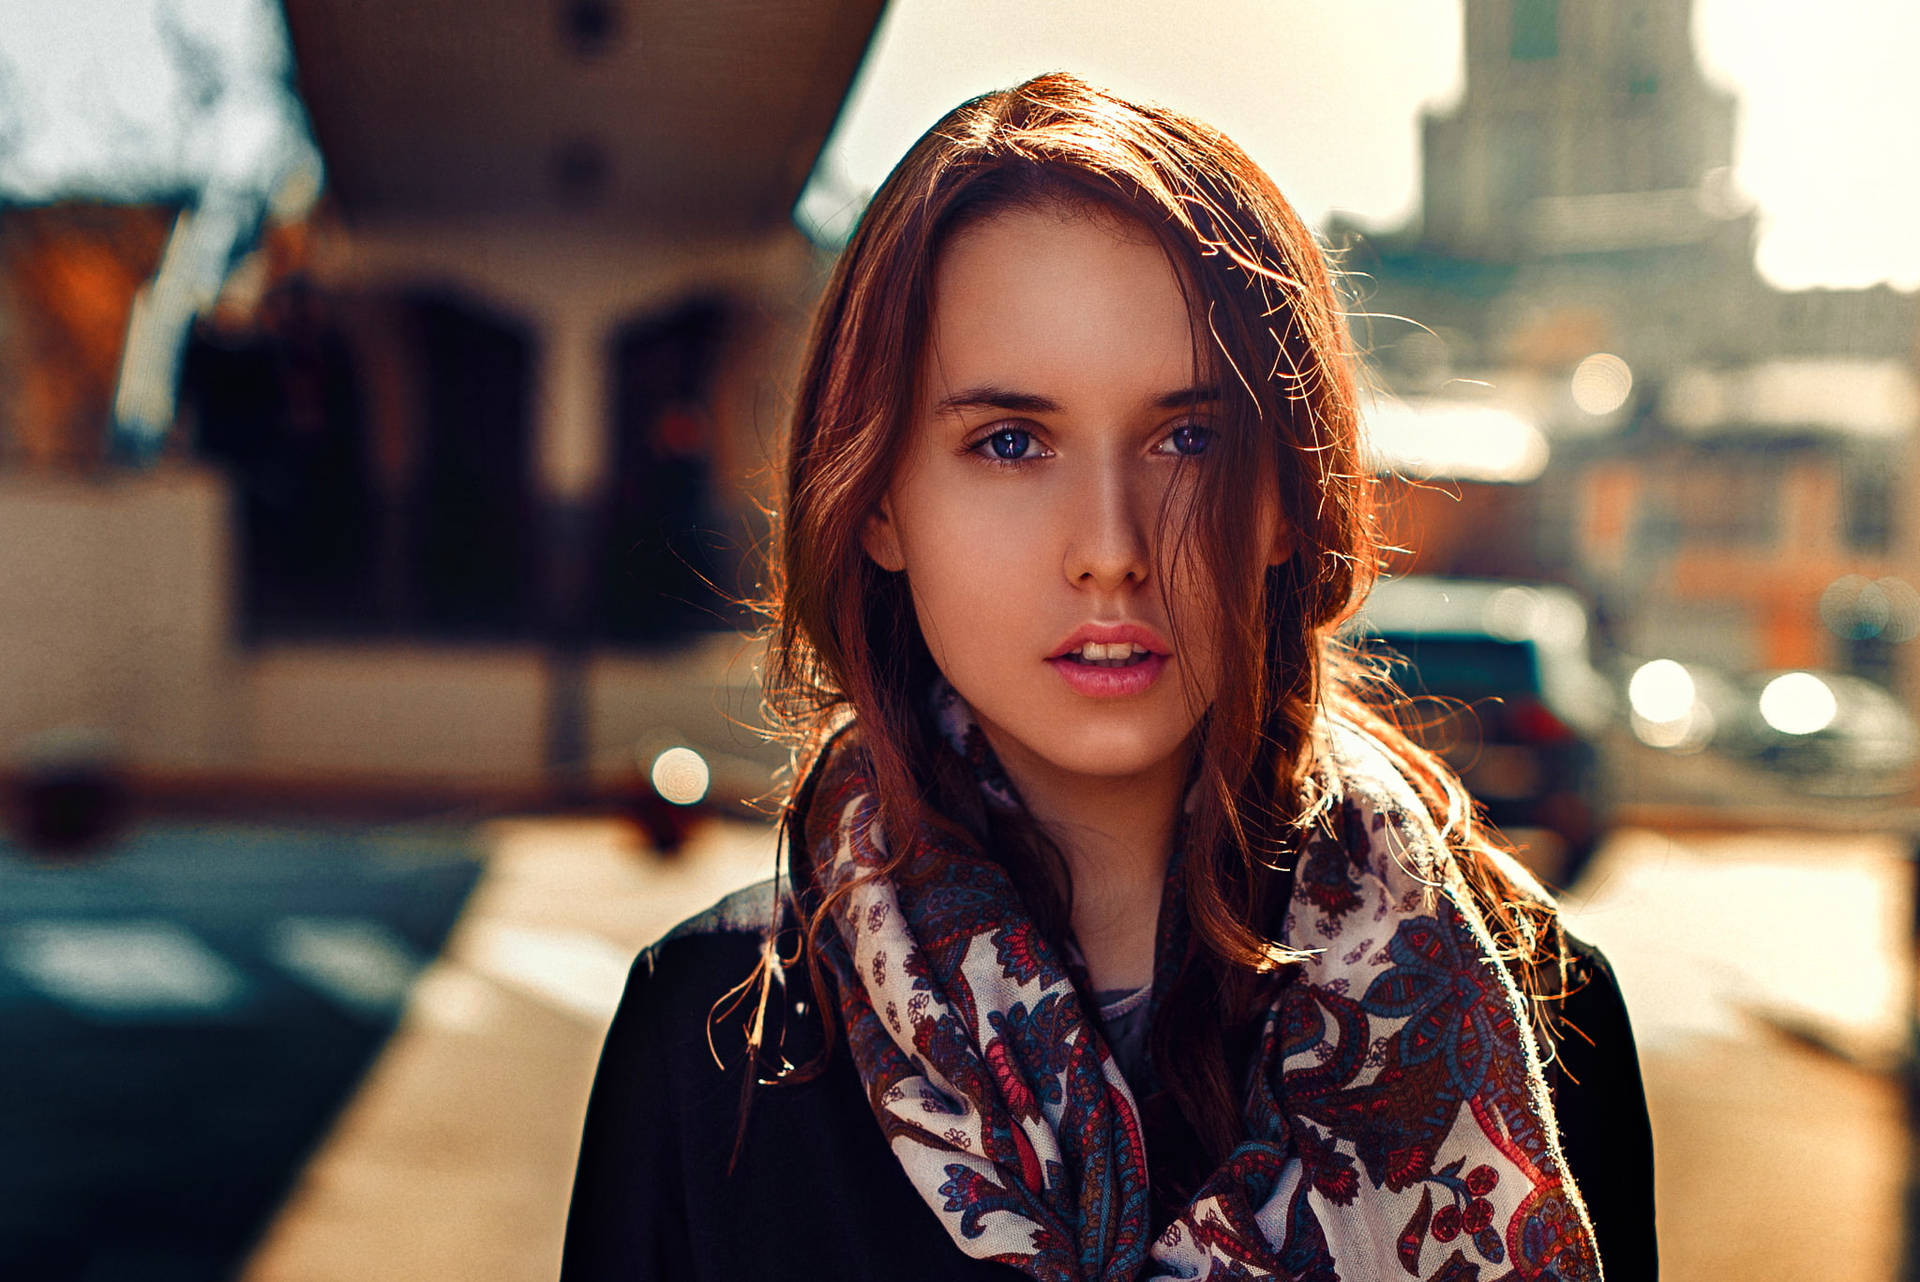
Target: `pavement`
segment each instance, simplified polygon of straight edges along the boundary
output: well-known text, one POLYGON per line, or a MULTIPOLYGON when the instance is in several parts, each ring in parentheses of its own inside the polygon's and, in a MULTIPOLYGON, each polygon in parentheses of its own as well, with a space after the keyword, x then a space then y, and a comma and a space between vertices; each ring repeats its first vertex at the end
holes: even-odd
POLYGON ((513 1282, 556 1277, 581 1125, 599 1049, 634 955, 671 927, 734 889, 772 874, 776 849, 767 826, 722 819, 700 828, 674 861, 660 860, 622 820, 499 821, 480 830, 488 869, 440 957, 415 985, 407 1013, 362 1088, 309 1165, 243 1274, 244 1282, 513 1282))
MULTIPOLYGON (((1885 1282, 1901 1276, 1909 1146, 1902 1087, 1888 1070, 1904 1048, 1911 1000, 1910 869, 1902 839, 1788 832, 1680 834, 1628 829, 1608 843, 1568 901, 1569 922, 1613 958, 1636 1023, 1655 1131, 1663 1276, 1671 1282, 1885 1282)), ((487 831, 488 868, 442 958, 423 980, 387 1051, 303 1178, 245 1274, 247 1282, 351 1282, 552 1279, 557 1266, 576 1143, 600 1038, 629 956, 673 922, 771 868, 772 846, 766 828, 729 822, 705 829, 677 862, 658 862, 618 822, 520 821, 487 831)))
POLYGON ((1600 946, 1613 961, 1634 1022, 1653 1124, 1663 1277, 1672 1282, 1886 1282, 1905 1277, 1910 1146, 1902 1068, 1913 1010, 1912 865, 1905 836, 1772 829, 1746 832, 1623 831, 1611 841, 1566 903, 1569 928, 1600 946))
POLYGON ((0 1277, 12 1282, 207 1282, 230 1277, 396 1026, 414 978, 435 955, 481 870, 464 832, 456 830, 153 824, 86 858, 40 859, 0 841, 0 1277))
MULTIPOLYGON (((145 854, 62 871, 0 859, 0 1137, 18 1159, 0 1202, 0 1245, 16 1248, 7 1280, 244 1278, 246 1282, 536 1282, 556 1275, 579 1130, 600 1044, 634 954, 675 922, 773 869, 773 839, 765 824, 714 820, 668 861, 620 819, 522 819, 432 836, 388 830, 179 829, 143 837, 145 854)), ((1633 828, 1616 834, 1567 898, 1568 922, 1612 957, 1635 1020, 1655 1131, 1663 1273, 1670 1282, 1885 1282, 1905 1276, 1910 1145, 1900 1076, 1913 1006, 1911 866, 1906 838, 1776 828, 1746 831, 1633 828)))

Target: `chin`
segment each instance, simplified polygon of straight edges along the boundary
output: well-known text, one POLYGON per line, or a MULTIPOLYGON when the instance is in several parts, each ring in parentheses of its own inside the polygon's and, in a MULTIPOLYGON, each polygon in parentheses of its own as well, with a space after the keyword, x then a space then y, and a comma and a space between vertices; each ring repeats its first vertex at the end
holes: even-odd
POLYGON ((1166 727, 1130 726, 1102 718, 1100 722, 1070 729, 1055 722, 1040 727, 1002 726, 999 737, 1013 737, 1023 751, 1058 771, 1087 778, 1122 779, 1153 772, 1185 749, 1190 731, 1177 733, 1166 727))

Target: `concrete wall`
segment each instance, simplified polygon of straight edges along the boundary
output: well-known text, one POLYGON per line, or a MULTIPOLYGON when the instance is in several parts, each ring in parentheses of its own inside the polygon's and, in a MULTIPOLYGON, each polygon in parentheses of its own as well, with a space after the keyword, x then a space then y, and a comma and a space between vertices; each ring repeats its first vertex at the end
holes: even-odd
POLYGON ((318 782, 393 784, 410 781, 513 788, 537 783, 542 773, 546 680, 539 652, 529 647, 462 647, 395 644, 345 646, 280 644, 257 649, 245 661, 242 720, 247 740, 237 762, 248 772, 269 779, 307 778, 318 782))
POLYGON ((231 575, 227 490, 218 476, 200 468, 166 467, 150 473, 95 480, 34 473, 0 473, 0 761, 42 750, 48 737, 79 733, 107 736, 129 758, 165 770, 208 770, 228 764, 234 746, 231 692, 240 673, 229 647, 231 575))
MULTIPOLYGON (((235 643, 228 492, 222 476, 198 467, 172 467, 100 481, 0 472, 0 772, 76 743, 108 746, 138 773, 155 777, 398 789, 413 785, 527 793, 543 784, 549 675, 545 652, 532 645, 235 643)), ((601 781, 634 775, 667 740, 690 743, 716 761, 716 785, 745 797, 781 756, 740 724, 758 716, 753 646, 737 636, 717 636, 663 656, 595 655, 586 664, 588 769, 601 781)))

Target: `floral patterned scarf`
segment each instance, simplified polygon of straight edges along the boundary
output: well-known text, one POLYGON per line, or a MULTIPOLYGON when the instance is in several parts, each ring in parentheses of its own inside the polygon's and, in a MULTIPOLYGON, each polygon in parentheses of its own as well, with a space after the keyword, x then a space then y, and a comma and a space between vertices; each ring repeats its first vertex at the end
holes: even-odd
MULTIPOLYGON (((1374 739, 1341 725, 1329 761, 1344 813, 1309 845, 1296 872, 1283 943, 1312 953, 1266 1014, 1244 1107, 1245 1138, 1157 1237, 1149 1221, 1148 1161, 1136 1102, 1063 958, 1041 938, 1002 867, 947 833, 924 828, 892 876, 874 876, 887 854, 864 754, 843 740, 822 767, 812 800, 813 874, 824 891, 848 886, 823 937, 853 1058, 894 1155, 962 1251, 1047 1281, 1272 1278, 1308 1282, 1409 1278, 1441 1282, 1601 1278, 1587 1214, 1565 1169, 1525 1005, 1467 894, 1446 876, 1447 860, 1426 811, 1374 739)), ((989 805, 1018 804, 964 706, 949 690, 942 713, 949 736, 976 767, 989 805)))

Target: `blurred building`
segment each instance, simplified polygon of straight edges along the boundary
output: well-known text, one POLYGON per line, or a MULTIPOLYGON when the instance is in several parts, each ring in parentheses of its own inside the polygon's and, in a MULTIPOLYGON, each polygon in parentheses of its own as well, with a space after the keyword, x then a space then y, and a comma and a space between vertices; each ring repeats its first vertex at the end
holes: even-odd
POLYGON ((175 210, 155 205, 109 205, 78 202, 35 207, 0 207, 0 425, 0 467, 38 472, 81 469, 102 462, 107 446, 106 424, 119 373, 119 359, 135 297, 157 269, 175 210))
POLYGON ((644 6, 613 0, 439 0, 391 7, 348 0, 285 0, 299 86, 326 164, 327 191, 311 216, 267 228, 186 341, 173 427, 150 470, 100 469, 133 296, 160 263, 170 210, 143 240, 136 211, 50 209, 0 225, 6 297, 0 349, 74 406, 24 384, 5 434, 11 467, 0 473, 0 620, 0 754, 31 753, 38 737, 79 727, 108 734, 140 770, 157 778, 247 778, 342 786, 528 788, 549 772, 631 764, 632 745, 677 705, 711 719, 705 691, 661 691, 645 652, 737 623, 756 585, 740 571, 766 533, 760 511, 799 340, 823 264, 789 217, 877 22, 881 0, 729 0, 644 6), (72 244, 112 223, 116 254, 42 254, 43 223, 72 244), (78 330, 104 335, 85 362, 59 345, 78 330), (75 294, 45 263, 90 284, 75 294))
POLYGON ((1528 573, 1575 584, 1597 600, 1617 642, 1633 651, 1752 670, 1798 666, 1850 669, 1919 694, 1911 640, 1920 630, 1920 531, 1905 514, 1916 510, 1914 440, 1920 421, 1920 295, 1889 289, 1778 291, 1754 269, 1755 214, 1730 181, 1738 103, 1703 77, 1693 48, 1691 0, 1582 5, 1546 0, 1465 0, 1466 87, 1458 104, 1423 121, 1423 211, 1415 224, 1383 235, 1337 225, 1367 315, 1411 317, 1422 329, 1373 319, 1358 334, 1391 389, 1412 401, 1494 404, 1541 427, 1553 456, 1529 495, 1486 506, 1479 539, 1446 531, 1451 558, 1416 565, 1458 573, 1509 573, 1515 541, 1536 549, 1528 573))

